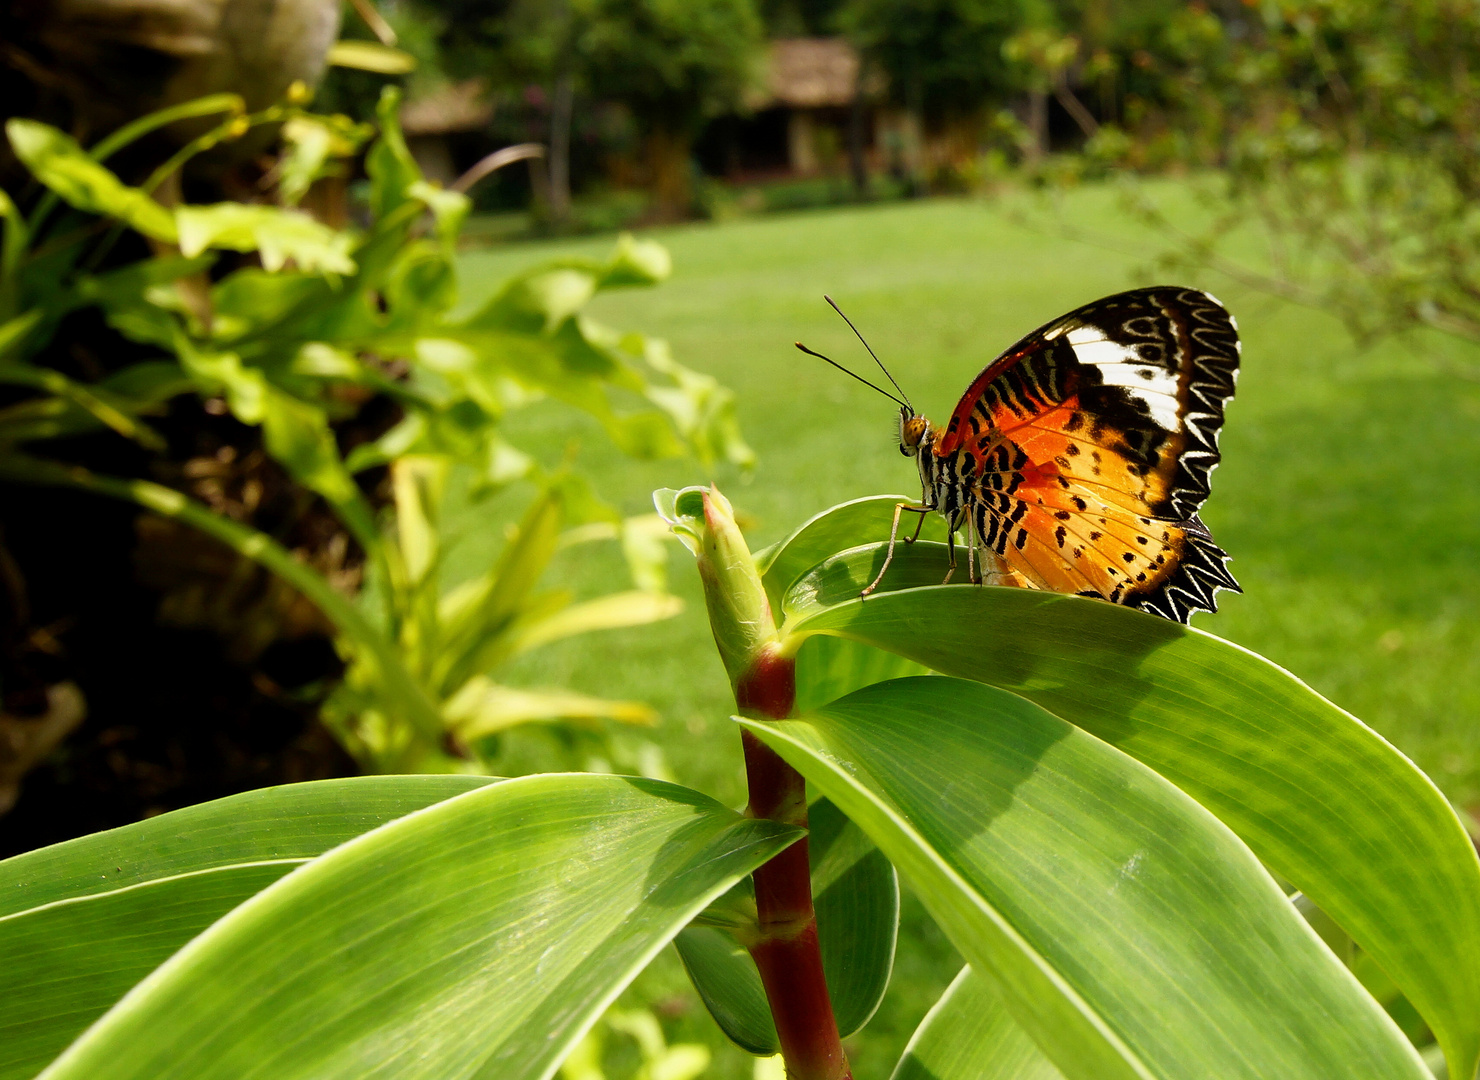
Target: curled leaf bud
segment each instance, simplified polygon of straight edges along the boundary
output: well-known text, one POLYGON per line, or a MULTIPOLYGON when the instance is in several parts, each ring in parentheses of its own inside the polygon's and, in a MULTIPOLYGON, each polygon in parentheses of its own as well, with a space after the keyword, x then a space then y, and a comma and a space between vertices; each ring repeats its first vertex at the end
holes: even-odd
POLYGON ((739 688, 757 667, 765 665, 777 647, 778 635, 770 604, 748 547, 734 518, 732 504, 714 487, 658 492, 655 496, 656 508, 696 557, 714 637, 732 684, 739 688))

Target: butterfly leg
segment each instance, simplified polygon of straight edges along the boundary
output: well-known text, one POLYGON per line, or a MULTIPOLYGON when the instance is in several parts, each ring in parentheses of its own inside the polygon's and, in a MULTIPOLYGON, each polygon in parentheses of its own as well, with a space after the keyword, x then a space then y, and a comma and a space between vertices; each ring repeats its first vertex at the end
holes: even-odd
MULTIPOLYGON (((917 506, 899 502, 895 507, 886 558, 876 578, 860 592, 860 598, 869 596, 880 584, 894 556, 901 514, 906 511, 921 515, 920 520, 923 524, 923 515, 932 511, 933 507, 921 505, 917 506)), ((954 550, 952 556, 952 564, 954 567, 954 550)))
POLYGON ((905 539, 906 544, 912 544, 918 539, 923 527, 923 522, 926 516, 926 513, 919 513, 917 520, 917 526, 913 534, 905 539))
POLYGON ((949 560, 947 573, 942 581, 942 586, 949 583, 957 567, 957 561, 955 544, 956 530, 954 525, 948 529, 948 542, 949 560))

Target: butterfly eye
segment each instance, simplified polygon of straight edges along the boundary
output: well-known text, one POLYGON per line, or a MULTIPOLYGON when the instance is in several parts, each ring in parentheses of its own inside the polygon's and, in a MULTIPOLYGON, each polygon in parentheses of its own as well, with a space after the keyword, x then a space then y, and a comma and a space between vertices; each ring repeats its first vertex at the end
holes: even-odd
POLYGON ((925 437, 928 423, 923 417, 906 416, 902 415, 900 429, 901 453, 908 455, 914 453, 925 437))

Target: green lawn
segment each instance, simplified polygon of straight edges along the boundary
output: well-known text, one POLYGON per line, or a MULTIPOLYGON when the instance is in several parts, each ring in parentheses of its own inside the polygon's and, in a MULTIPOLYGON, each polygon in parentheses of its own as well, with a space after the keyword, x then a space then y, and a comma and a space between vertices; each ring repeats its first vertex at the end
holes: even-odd
MULTIPOLYGON (((1211 278, 1190 282, 1212 289, 1238 317, 1245 341, 1242 378, 1223 433, 1224 462, 1204 514, 1246 592, 1196 624, 1270 657, 1393 740, 1461 806, 1480 804, 1480 390, 1422 351, 1390 344, 1359 354, 1335 320, 1211 278)), ((716 479, 753 523, 752 541, 758 548, 831 503, 867 494, 915 490, 914 469, 896 450, 893 404, 790 346, 797 338, 863 370, 868 358, 821 299, 827 291, 848 311, 924 413, 940 420, 984 362, 1027 330, 1083 301, 1151 280, 1135 271, 1142 261, 1018 226, 999 205, 964 201, 931 201, 785 215, 660 231, 674 258, 674 278, 656 289, 604 295, 593 312, 608 324, 667 337, 680 361, 715 375, 738 392, 743 426, 761 459, 751 479, 722 472, 716 479)), ((630 638, 611 633, 543 652, 522 678, 652 701, 665 715, 658 739, 677 777, 735 805, 744 800, 737 739, 726 718, 731 706, 687 556, 675 547, 674 588, 690 602, 683 616, 630 638)), ((913 1025, 956 969, 951 951, 914 905, 907 905, 898 979, 880 1015, 859 1041, 857 1077, 882 1079, 913 1025)), ((597 429, 538 408, 517 423, 547 447, 579 439, 582 465, 626 512, 642 512, 651 489, 706 480, 698 466, 682 461, 634 464, 614 455, 597 429)), ((516 245, 464 257, 469 303, 517 268, 556 254, 606 252, 611 238, 516 245)), ((1080 226, 1112 229, 1131 248, 1152 243, 1119 215, 1112 191, 1087 188, 1068 199, 1066 214, 1080 226)), ((587 589, 607 587, 620 567, 613 553, 579 549, 559 570, 587 589)), ((671 962, 648 975, 640 991, 651 998, 681 989, 682 976, 671 962)), ((718 1044, 712 1025, 691 1010, 672 1032, 718 1044)), ((711 1076, 749 1076, 739 1052, 719 1057, 711 1076)), ((488 548, 479 525, 464 548, 469 561, 488 548)))

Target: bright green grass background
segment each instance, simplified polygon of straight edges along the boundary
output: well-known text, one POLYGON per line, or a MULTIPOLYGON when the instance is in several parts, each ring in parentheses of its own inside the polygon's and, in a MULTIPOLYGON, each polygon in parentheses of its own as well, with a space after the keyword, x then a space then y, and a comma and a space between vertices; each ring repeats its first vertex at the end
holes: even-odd
MULTIPOLYGON (((1195 623, 1273 659, 1376 728, 1409 755, 1462 807, 1480 803, 1480 383, 1458 377, 1454 362, 1417 347, 1391 343, 1360 353, 1331 316, 1276 302, 1224 280, 1177 278, 1212 289, 1237 316, 1244 341, 1242 376, 1221 438, 1224 458, 1203 516, 1232 561, 1245 595, 1221 594, 1222 610, 1195 623)), ((913 467, 897 453, 893 404, 791 347, 798 338, 867 374, 868 358, 821 299, 827 291, 847 310, 924 414, 943 420, 970 379, 997 352, 1043 321, 1101 295, 1166 277, 1140 270, 1157 241, 1125 218, 1111 189, 1091 187, 1069 196, 1062 210, 1067 224, 1116 236, 1115 251, 1021 224, 1010 203, 943 200, 804 213, 655 232, 674 256, 674 277, 656 289, 623 291, 598 298, 592 314, 611 325, 668 338, 679 361, 716 376, 737 392, 742 426, 760 457, 751 479, 721 470, 716 479, 751 524, 752 546, 764 546, 828 505, 865 494, 918 491, 913 467)), ((677 778, 736 806, 744 800, 737 736, 726 719, 732 706, 687 555, 675 546, 670 573, 688 609, 676 620, 635 633, 598 635, 542 652, 516 675, 523 681, 651 701, 665 716, 656 735, 677 778)), ((907 900, 899 966, 889 1000, 854 1048, 858 1078, 884 1078, 914 1024, 957 969, 957 960, 916 904, 907 900)), ((650 489, 708 480, 692 462, 633 463, 614 453, 598 429, 559 410, 534 409, 511 430, 537 448, 581 447, 580 465, 626 513, 648 510, 650 489)), ((553 255, 609 251, 610 237, 520 245, 465 255, 465 303, 477 302, 510 273, 553 255)), ((556 568, 583 591, 625 587, 617 554, 587 547, 556 568)), ((711 1077, 749 1076, 748 1058, 727 1050, 701 1010, 691 1010, 669 1028, 720 1049, 711 1077)), ((488 556, 497 529, 471 516, 453 574, 488 556)), ((681 990, 683 978, 670 960, 637 988, 648 1000, 681 990)), ((1160 195, 1192 213, 1178 188, 1161 188, 1160 195)))

